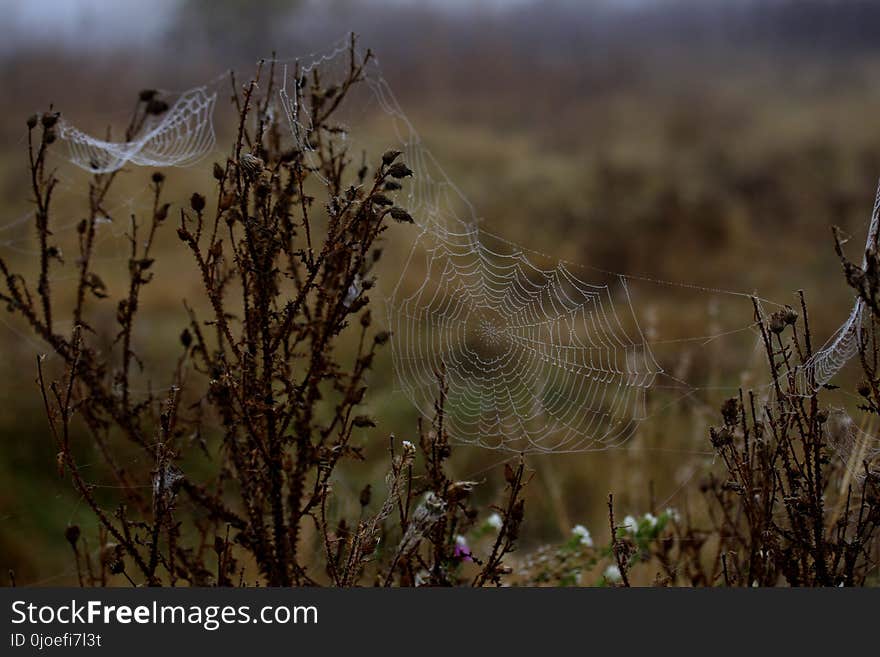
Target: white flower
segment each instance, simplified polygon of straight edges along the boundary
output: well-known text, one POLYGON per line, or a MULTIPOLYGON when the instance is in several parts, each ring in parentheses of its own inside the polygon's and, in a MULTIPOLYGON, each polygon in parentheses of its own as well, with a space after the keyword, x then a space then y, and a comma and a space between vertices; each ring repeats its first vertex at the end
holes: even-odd
POLYGON ((458 534, 460 535, 456 535, 455 540, 456 545, 461 548, 467 548, 467 542, 466 538, 462 535, 458 534))
POLYGON ((611 564, 605 569, 604 574, 604 578, 609 582, 616 582, 621 580, 621 573, 619 568, 616 564, 611 564))
POLYGON ((670 521, 676 522, 680 522, 681 518, 681 514, 676 508, 668 507, 665 512, 670 521))
POLYGON ((593 547, 593 541, 589 530, 582 525, 578 524, 572 528, 572 534, 578 537, 580 544, 589 547, 593 547))
POLYGON ((658 520, 653 514, 649 512, 643 516, 643 520, 647 522, 651 528, 655 528, 657 526, 658 520))
POLYGON ((503 524, 501 516, 497 513, 492 513, 494 514, 490 515, 486 522, 489 526, 497 530, 500 530, 503 524))
POLYGON ((626 515, 623 520, 623 526, 625 529, 627 531, 634 534, 638 532, 639 525, 637 519, 630 515, 626 515))
POLYGON ((414 444, 411 442, 407 440, 403 440, 402 443, 404 450, 410 451, 414 451, 415 449, 414 444))

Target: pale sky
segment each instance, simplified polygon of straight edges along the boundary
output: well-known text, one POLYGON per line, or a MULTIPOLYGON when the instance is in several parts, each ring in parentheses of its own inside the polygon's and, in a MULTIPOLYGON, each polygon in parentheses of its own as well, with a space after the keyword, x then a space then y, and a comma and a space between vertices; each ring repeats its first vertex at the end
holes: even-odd
MULTIPOLYGON (((25 42, 50 40, 66 45, 85 46, 92 50, 100 50, 105 47, 112 48, 124 43, 136 46, 149 44, 156 36, 166 32, 179 0, 0 0, 4 19, 0 24, 0 48, 13 48, 25 42)), ((499 9, 528 4, 537 0, 349 0, 354 3, 377 2, 407 4, 429 4, 450 9, 468 9, 477 7, 499 9)), ((584 3, 589 1, 624 9, 629 9, 664 0, 555 0, 559 2, 584 3)), ((258 10, 258 1, 253 6, 258 10)))

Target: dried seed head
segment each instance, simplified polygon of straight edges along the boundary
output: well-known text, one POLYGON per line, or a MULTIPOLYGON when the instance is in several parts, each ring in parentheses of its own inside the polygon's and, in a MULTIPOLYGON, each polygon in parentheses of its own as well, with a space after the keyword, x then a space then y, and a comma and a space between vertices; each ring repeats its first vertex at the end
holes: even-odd
POLYGON ((769 323, 769 327, 770 331, 777 335, 782 333, 786 325, 786 321, 784 311, 776 311, 770 316, 769 323))
POLYGON ((158 99, 154 98, 147 102, 146 110, 147 114, 154 115, 159 115, 163 114, 168 111, 169 105, 165 101, 158 99))
POLYGON ((73 546, 75 546, 80 536, 80 528, 76 525, 71 525, 66 528, 65 533, 65 537, 68 542, 73 546))
POLYGON ((152 182, 157 185, 162 183, 165 179, 165 175, 159 171, 155 171, 151 177, 152 182))
POLYGON ((862 381, 858 386, 857 391, 861 396, 866 397, 870 396, 870 388, 867 382, 862 381))
POLYGON ((258 198, 264 199, 269 196, 271 191, 271 187, 269 183, 264 180, 262 180, 256 185, 255 192, 258 198))
POLYGON ((47 112, 42 115, 41 121, 44 128, 48 129, 53 127, 57 124, 60 114, 61 113, 55 112, 47 112))
POLYGON ((728 428, 723 428, 717 429, 713 427, 710 430, 710 440, 713 446, 717 448, 722 448, 732 443, 732 435, 728 428))
POLYGON ((197 193, 193 193, 191 197, 190 202, 191 207, 195 212, 200 213, 204 210, 206 203, 205 197, 197 193))
POLYGON ((725 424, 730 425, 736 424, 739 413, 739 401, 736 397, 731 397, 724 402, 721 408, 721 412, 725 422, 725 424))
POLYGON ((367 484, 360 493, 359 500, 361 506, 365 507, 369 505, 371 500, 371 485, 367 484))
POLYGON ((413 172, 407 165, 401 162, 399 162, 390 166, 388 170, 388 174, 394 178, 400 179, 412 176, 413 172))
POLYGON ((359 415, 354 418, 352 422, 353 426, 361 428, 367 428, 376 426, 376 422, 371 417, 364 415, 359 415))
POLYGON ((797 322, 799 316, 798 313, 788 306, 787 306, 782 310, 783 318, 785 324, 792 326, 797 322))
POLYGON ((395 203, 392 200, 383 194, 379 193, 375 193, 371 198, 373 203, 378 206, 391 206, 395 203))
POLYGON ((163 223, 167 218, 170 207, 170 203, 165 203, 157 208, 155 216, 157 223, 163 223))
POLYGON ((397 157, 401 156, 401 151, 397 150, 388 150, 383 154, 382 159, 383 164, 387 166, 391 165, 397 157))
POLYGON ((216 180, 222 180, 225 176, 225 171, 223 167, 219 163, 215 162, 213 165, 213 175, 216 180))
POLYGON ((36 127, 38 120, 38 115, 34 114, 27 118, 27 128, 32 129, 36 127))
POLYGON ((375 344, 381 346, 387 343, 390 338, 390 333, 386 331, 381 331, 375 335, 374 340, 375 344))
POLYGON ((262 159, 250 153, 240 156, 239 165, 243 172, 248 178, 253 179, 257 177, 262 171, 265 165, 262 159))
POLYGON ((403 223, 414 224, 414 220, 410 214, 401 208, 394 207, 390 209, 390 214, 393 219, 399 223, 403 223))

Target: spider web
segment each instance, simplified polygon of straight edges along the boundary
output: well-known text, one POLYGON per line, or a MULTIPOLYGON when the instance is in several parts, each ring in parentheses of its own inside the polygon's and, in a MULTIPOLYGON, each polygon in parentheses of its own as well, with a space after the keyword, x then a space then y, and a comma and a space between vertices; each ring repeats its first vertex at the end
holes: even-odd
POLYGON ((362 91, 354 89, 335 115, 342 117, 323 134, 317 134, 312 121, 315 99, 310 95, 307 80, 317 69, 324 84, 343 79, 349 68, 346 45, 342 44, 328 54, 297 65, 297 80, 287 70, 279 98, 295 139, 311 166, 320 175, 314 144, 320 140, 337 139, 338 148, 358 152, 349 125, 376 111, 391 124, 387 132, 413 174, 395 200, 413 216, 418 232, 386 305, 394 370, 399 388, 426 418, 433 414, 438 396, 443 394, 447 432, 459 443, 520 452, 568 452, 606 449, 626 443, 646 416, 646 396, 661 371, 637 322, 624 277, 598 282, 582 280, 564 262, 527 250, 481 229, 474 209, 423 144, 421 138, 399 106, 376 63, 369 64, 362 91))
MULTIPOLYGON (((362 153, 378 153, 391 143, 403 153, 400 157, 414 172, 400 191, 388 192, 415 220, 415 227, 399 227, 394 236, 410 234, 412 241, 385 301, 394 372, 398 387, 423 415, 431 416, 443 385, 449 434, 457 442, 520 452, 597 451, 623 445, 649 415, 647 399, 662 374, 675 384, 668 387, 689 393, 699 389, 664 370, 652 350, 654 344, 712 340, 716 337, 753 329, 754 325, 708 336, 658 341, 651 325, 643 332, 638 318, 652 313, 634 307, 629 284, 635 281, 750 299, 752 295, 583 267, 519 246, 485 230, 473 207, 435 159, 399 105, 375 59, 366 67, 363 83, 353 86, 334 114, 333 124, 319 134, 313 123, 318 101, 311 95, 308 77, 319 73, 323 86, 342 81, 350 69, 347 40, 325 54, 286 64, 277 107, 258 120, 287 120, 293 138, 307 164, 324 184, 316 144, 332 141, 335 152, 352 162, 362 153)), ((58 133, 68 143, 71 163, 88 171, 114 171, 128 163, 145 166, 190 165, 211 150, 214 144, 213 111, 216 95, 203 86, 181 94, 164 115, 149 118, 136 138, 122 143, 98 140, 63 122, 58 133)), ((797 373, 800 381, 817 387, 830 380, 857 351, 865 308, 857 300, 850 316, 828 343, 797 373)), ((878 209, 876 203, 868 242, 877 233, 878 209)), ((111 238, 126 228, 112 228, 111 238)), ((7 248, 19 248, 10 239, 7 248)))
POLYGON ((60 122, 59 135, 68 144, 70 161, 81 168, 96 173, 114 172, 129 163, 136 165, 155 167, 192 165, 213 149, 215 142, 213 114, 217 93, 209 94, 203 86, 182 93, 167 111, 158 116, 149 115, 136 138, 125 142, 114 142, 98 139, 85 133, 66 121, 60 122))
POLYGON ((858 424, 844 409, 832 408, 829 414, 827 425, 828 444, 836 455, 841 459, 850 478, 860 482, 869 474, 880 474, 880 442, 873 431, 869 432, 864 430, 858 424))
MULTIPOLYGON (((862 328, 866 318, 866 306, 861 298, 857 296, 852 310, 846 320, 822 348, 815 353, 805 364, 797 369, 796 373, 798 390, 805 395, 811 394, 830 382, 845 365, 855 357, 862 341, 862 328)), ((877 244, 878 234, 880 227, 880 186, 878 186, 868 231, 864 253, 877 244)), ((867 258, 865 254, 862 260, 862 270, 867 266, 867 258)))
POLYGON ((432 244, 423 250, 425 277, 412 294, 397 287, 389 305, 388 321, 392 331, 393 357, 401 388, 424 415, 430 415, 442 378, 450 433, 463 441, 485 447, 532 452, 586 451, 616 446, 626 441, 646 416, 645 397, 660 370, 632 314, 625 280, 620 279, 618 287, 581 281, 561 262, 549 267, 538 264, 523 251, 496 244, 475 228, 465 233, 428 232, 425 236, 432 244))

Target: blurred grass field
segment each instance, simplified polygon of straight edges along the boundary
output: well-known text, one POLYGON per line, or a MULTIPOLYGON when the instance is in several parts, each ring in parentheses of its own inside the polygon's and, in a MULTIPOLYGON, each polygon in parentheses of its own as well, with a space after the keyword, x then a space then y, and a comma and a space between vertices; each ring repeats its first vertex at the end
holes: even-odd
MULTIPOLYGON (((874 46, 824 48, 817 52, 785 40, 744 47, 663 35, 645 45, 605 35, 606 45, 540 43, 534 49, 505 47, 504 33, 482 37, 476 25, 501 18, 438 18, 403 10, 385 30, 355 11, 351 20, 327 20, 317 34, 362 27, 364 45, 374 48, 403 107, 432 152, 474 206, 485 228, 556 258, 629 275, 759 295, 781 303, 796 303, 795 291, 805 290, 815 336, 826 339, 845 317, 852 302, 833 251, 830 225, 838 225, 852 237, 853 254, 863 242, 880 168, 878 49, 874 46), (410 36, 398 40, 392 28, 424 25, 434 25, 420 44, 410 36)), ((663 368, 701 389, 686 397, 674 390, 651 392, 649 418, 625 447, 604 452, 528 458, 537 475, 528 488, 524 550, 567 536, 573 523, 585 524, 598 536, 608 533, 604 504, 612 490, 621 514, 647 511, 650 505, 690 508, 692 491, 712 463, 707 432, 720 402, 740 385, 758 385, 764 373, 754 357, 755 337, 746 330, 712 340, 691 340, 748 327, 754 316, 747 298, 633 279, 630 285, 638 319, 648 330, 663 368)), ((28 210, 24 118, 52 102, 71 120, 93 130, 122 119, 140 87, 183 87, 201 83, 234 62, 214 60, 223 44, 209 40, 177 67, 165 46, 138 52, 98 53, 34 45, 5 53, 1 65, 0 231, 28 210)), ((64 527, 78 521, 87 531, 93 521, 58 474, 35 379, 38 345, 3 313, 0 324, 0 567, 14 570, 19 584, 74 582, 64 527)), ((185 317, 180 300, 197 296, 198 276, 170 229, 157 257, 166 263, 144 296, 139 352, 157 378, 172 360, 185 317)), ((380 424, 361 438, 373 458, 343 473, 335 488, 341 505, 354 504, 365 476, 381 488, 388 432, 404 438, 414 432, 417 414, 395 386, 388 352, 373 375, 368 407, 380 424)), ((453 460, 457 478, 479 480, 478 499, 494 500, 503 483, 497 464, 511 456, 462 446, 453 460)), ((169 175, 177 202, 210 185, 210 164, 220 151, 198 166, 169 175)), ((0 255, 26 268, 31 260, 27 223, 0 233, 0 255)), ((126 272, 122 229, 116 227, 100 248, 107 259, 105 281, 112 290, 126 272)), ((119 202, 144 187, 150 171, 127 172, 119 202)), ((393 279, 404 237, 386 246, 393 254, 382 273, 393 279)), ((72 188, 59 215, 73 222, 81 211, 72 188)), ((258 45, 245 42, 229 59, 253 61, 258 45)), ((308 51, 309 42, 276 45, 284 55, 308 51)), ((502 24, 525 30, 529 13, 502 24)), ((110 327, 114 308, 102 310, 110 327)), ((803 29, 833 30, 827 23, 803 29)), ((229 129, 220 122, 220 144, 229 129)))

